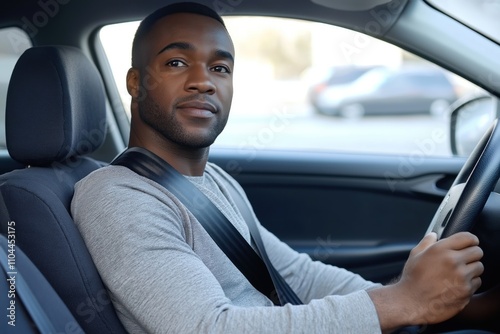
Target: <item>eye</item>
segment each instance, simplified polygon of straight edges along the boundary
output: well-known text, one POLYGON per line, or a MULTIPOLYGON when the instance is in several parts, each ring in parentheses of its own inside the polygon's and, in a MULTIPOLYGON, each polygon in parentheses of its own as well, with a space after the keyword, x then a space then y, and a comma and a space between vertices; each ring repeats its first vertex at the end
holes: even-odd
POLYGON ((219 65, 211 68, 211 71, 215 72, 224 73, 231 73, 230 69, 226 66, 219 65))
POLYGON ((173 67, 183 67, 187 66, 183 61, 177 60, 172 60, 168 62, 167 61, 166 66, 173 67))

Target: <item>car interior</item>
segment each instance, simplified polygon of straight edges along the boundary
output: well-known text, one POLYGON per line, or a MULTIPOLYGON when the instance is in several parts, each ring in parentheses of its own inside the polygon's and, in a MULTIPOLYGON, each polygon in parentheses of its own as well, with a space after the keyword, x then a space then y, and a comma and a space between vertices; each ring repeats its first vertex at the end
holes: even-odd
MULTIPOLYGON (((20 39, 16 33, 6 34, 6 43, 19 52, 0 98, 5 104, 5 120, 0 122, 5 129, 5 145, 0 146, 0 196, 3 213, 0 231, 8 240, 14 240, 20 254, 33 264, 37 272, 29 282, 34 289, 47 290, 45 280, 54 290, 69 312, 63 319, 74 317, 84 333, 125 333, 84 242, 73 221, 69 209, 75 184, 91 172, 108 164, 127 147, 129 121, 106 53, 99 39, 99 30, 107 25, 140 20, 154 10, 174 1, 21 0, 1 4, 0 29, 21 29, 28 38, 20 39)), ((426 232, 467 160, 469 152, 457 153, 456 116, 459 110, 471 105, 470 100, 460 100, 449 107, 450 123, 445 141, 430 125, 425 139, 413 140, 414 148, 403 154, 387 154, 298 149, 268 149, 261 141, 252 145, 236 140, 233 147, 213 147, 209 159, 230 173, 244 188, 261 223, 295 249, 308 254, 314 259, 351 270, 374 282, 387 283, 399 275, 410 251, 426 232), (455 149, 447 155, 434 155, 435 142, 449 142, 455 149)), ((207 3, 225 17, 258 16, 296 19, 331 25, 366 34, 409 51, 471 82, 481 89, 480 100, 491 104, 496 117, 500 111, 498 100, 500 93, 500 41, 444 13, 439 1, 407 0, 318 0, 276 1, 215 0, 207 3)), ((493 286, 500 280, 497 258, 500 237, 497 175, 488 174, 491 186, 465 229, 476 232, 485 248, 485 272, 483 289, 493 286)), ((307 122, 294 135, 299 141, 307 139, 307 122)), ((268 122, 254 137, 263 139, 263 129, 278 129, 268 122)), ((363 132, 359 137, 368 141, 379 132, 363 132)), ((333 120, 343 126, 348 126, 353 120, 333 120)), ((329 116, 315 114, 324 123, 329 116)), ((0 65, 3 60, 0 37, 0 65)), ((2 306, 10 301, 2 298, 2 306)))

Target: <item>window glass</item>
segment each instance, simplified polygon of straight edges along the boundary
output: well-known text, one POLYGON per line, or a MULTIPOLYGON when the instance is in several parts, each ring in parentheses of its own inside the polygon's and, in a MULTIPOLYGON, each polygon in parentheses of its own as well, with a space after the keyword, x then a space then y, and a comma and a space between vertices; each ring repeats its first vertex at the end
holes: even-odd
POLYGON ((5 116, 6 98, 9 80, 16 62, 19 57, 27 48, 31 47, 31 42, 27 34, 23 30, 16 28, 5 28, 0 30, 0 107, 0 150, 6 150, 5 129, 5 116))
MULTIPOLYGON (((480 89, 476 86, 440 68, 401 49, 358 32, 319 23, 288 19, 261 17, 226 17, 225 21, 236 47, 236 62, 234 72, 234 94, 231 113, 227 126, 214 145, 242 150, 278 149, 297 150, 321 150, 389 154, 417 154, 429 156, 451 156, 448 134, 448 106, 461 96, 480 89)), ((133 36, 138 22, 103 27, 100 36, 109 59, 126 109, 129 109, 130 100, 125 85, 125 77, 130 64, 130 53, 133 36)))

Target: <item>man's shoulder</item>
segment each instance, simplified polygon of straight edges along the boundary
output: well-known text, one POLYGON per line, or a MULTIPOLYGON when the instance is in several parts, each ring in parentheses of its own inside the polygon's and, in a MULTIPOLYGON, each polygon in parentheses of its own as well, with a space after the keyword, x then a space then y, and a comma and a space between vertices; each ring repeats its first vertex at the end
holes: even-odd
POLYGON ((122 166, 108 165, 95 170, 82 179, 76 184, 90 184, 94 183, 103 184, 112 184, 119 181, 124 179, 124 176, 128 178, 132 176, 132 178, 134 173, 129 170, 129 169, 122 166))
POLYGON ((127 168, 122 166, 109 165, 100 168, 92 172, 75 184, 75 196, 83 193, 87 195, 97 196, 101 193, 117 192, 121 189, 132 188, 137 185, 144 182, 140 176, 127 168))

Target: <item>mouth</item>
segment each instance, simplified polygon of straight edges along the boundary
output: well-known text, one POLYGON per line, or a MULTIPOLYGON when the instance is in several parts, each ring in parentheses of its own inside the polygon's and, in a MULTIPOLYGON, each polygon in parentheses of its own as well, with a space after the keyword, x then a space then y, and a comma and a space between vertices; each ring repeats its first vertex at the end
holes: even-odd
POLYGON ((205 102, 197 101, 190 101, 188 102, 184 102, 177 105, 177 108, 181 110, 181 111, 194 117, 205 118, 213 117, 212 116, 217 113, 217 108, 213 104, 205 102))

